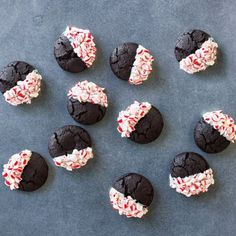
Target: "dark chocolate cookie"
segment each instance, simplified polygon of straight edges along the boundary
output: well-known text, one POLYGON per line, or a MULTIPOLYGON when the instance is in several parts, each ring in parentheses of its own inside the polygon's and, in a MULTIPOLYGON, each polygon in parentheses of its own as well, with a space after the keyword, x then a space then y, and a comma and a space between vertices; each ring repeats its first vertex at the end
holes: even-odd
POLYGON ((202 173, 208 169, 209 169, 209 166, 206 160, 200 155, 196 153, 192 152, 185 152, 177 155, 176 156, 173 161, 171 167, 171 176, 176 178, 179 177, 183 178, 187 176, 193 175, 198 173, 202 173))
POLYGON ((75 73, 81 72, 87 68, 91 67, 95 59, 96 55, 96 49, 93 37, 89 30, 85 30, 74 27, 68 26, 66 29, 56 42, 54 48, 54 54, 57 61, 59 65, 63 70, 75 73))
POLYGON ((113 72, 117 77, 123 80, 127 80, 128 81, 130 76, 131 70, 133 66, 134 60, 135 62, 136 51, 138 47, 138 44, 136 43, 129 42, 121 45, 116 48, 115 48, 110 57, 110 65, 113 72))
POLYGON ((32 155, 22 174, 22 179, 19 185, 19 189, 25 191, 34 191, 41 187, 46 181, 48 176, 48 166, 46 162, 42 157, 42 156, 37 153, 33 152, 32 151, 32 155))
POLYGON ((56 157, 64 155, 70 154, 72 153, 74 149, 81 150, 92 146, 91 138, 86 130, 78 126, 71 125, 67 125, 60 128, 54 132, 49 141, 48 147, 50 155, 53 157, 56 157))
POLYGON ((185 33, 178 38, 175 48, 175 55, 177 60, 180 61, 196 51, 196 50, 200 48, 202 44, 210 38, 210 35, 205 32, 201 30, 192 30, 190 31, 185 33))
POLYGON ((159 137, 162 131, 164 124, 162 116, 160 112, 156 107, 152 106, 148 113, 142 118, 141 118, 135 126, 135 130, 130 134, 130 139, 135 142, 142 144, 150 143, 159 137))
POLYGON ((194 131, 194 138, 195 142, 200 149, 207 153, 217 153, 222 151, 228 147, 230 143, 223 135, 221 135, 219 131, 215 129, 211 125, 206 123, 203 118, 196 124, 194 131))
POLYGON ((31 65, 25 62, 21 61, 15 61, 10 63, 5 67, 3 69, 0 73, 0 90, 3 94, 8 90, 15 86, 16 85, 18 81, 22 81, 26 79, 26 76, 34 70, 36 69, 31 65))
POLYGON ((143 176, 139 174, 133 173, 128 173, 130 174, 126 174, 121 177, 113 184, 113 188, 115 189, 126 197, 130 196, 138 202, 144 205, 145 206, 149 206, 153 200, 154 192, 152 185, 148 179, 143 176))

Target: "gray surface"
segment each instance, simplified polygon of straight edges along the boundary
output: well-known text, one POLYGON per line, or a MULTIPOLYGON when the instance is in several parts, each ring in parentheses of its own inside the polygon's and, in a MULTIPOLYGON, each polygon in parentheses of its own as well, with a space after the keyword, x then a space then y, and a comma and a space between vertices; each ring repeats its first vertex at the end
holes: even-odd
POLYGON ((44 235, 48 236, 81 235, 192 235, 196 236, 215 235, 236 235, 235 221, 236 211, 235 165, 236 167, 235 148, 232 144, 223 154, 208 155, 201 152, 194 143, 192 134, 194 125, 202 112, 217 109, 222 109, 236 118, 235 102, 236 96, 235 87, 236 16, 236 4, 235 0, 221 1, 190 1, 185 0, 172 1, 159 0, 142 1, 132 0, 126 1, 100 0, 82 1, 50 0, 38 1, 34 0, 20 1, 1 0, 0 9, 0 53, 0 67, 15 59, 25 60, 36 66, 43 75, 45 84, 42 94, 39 98, 34 100, 32 106, 13 107, 6 104, 1 96, 0 101, 1 165, 5 163, 12 154, 26 148, 39 152, 46 158, 50 166, 50 174, 46 185, 36 192, 30 193, 9 190, 3 183, 2 177, 0 184, 0 235, 13 236, 44 235), (68 124, 75 124, 66 111, 67 90, 77 82, 87 79, 107 88, 110 104, 108 113, 100 123, 86 128, 92 136, 97 157, 81 170, 71 173, 61 168, 55 168, 47 150, 48 138, 57 127, 68 124), (168 171, 170 163, 175 154, 183 151, 195 151, 204 155, 215 172, 216 183, 207 194, 195 198, 187 199, 168 187, 168 171), (155 189, 155 197, 149 213, 143 220, 127 219, 118 215, 110 206, 107 193, 112 182, 122 174, 131 171, 139 172, 150 179, 155 189), (53 44, 67 24, 89 28, 96 38, 98 50, 96 63, 91 69, 79 74, 66 73, 59 68, 53 56, 53 44), (116 131, 116 117, 119 111, 131 103, 136 99, 150 102, 159 108, 164 117, 165 127, 161 137, 153 143, 142 146, 121 138, 116 131), (219 44, 221 51, 217 65, 198 75, 191 76, 179 70, 173 51, 176 39, 181 32, 192 28, 200 28, 210 33, 219 44), (150 49, 156 59, 155 68, 152 78, 142 86, 135 87, 116 79, 109 68, 108 57, 113 48, 125 41, 138 42, 150 49))

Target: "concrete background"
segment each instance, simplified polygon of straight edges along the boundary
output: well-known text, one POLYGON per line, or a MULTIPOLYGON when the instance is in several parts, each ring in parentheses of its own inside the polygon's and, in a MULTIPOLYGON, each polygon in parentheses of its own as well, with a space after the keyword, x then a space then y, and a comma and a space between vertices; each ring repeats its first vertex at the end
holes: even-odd
POLYGON ((235 187, 236 151, 233 144, 225 151, 216 155, 208 155, 201 152, 193 141, 193 127, 203 112, 218 109, 222 109, 236 119, 235 101, 236 97, 235 88, 236 16, 236 2, 232 0, 191 1, 183 0, 174 1, 158 0, 137 1, 89 0, 84 1, 48 0, 0 0, 0 68, 14 60, 25 60, 38 68, 44 79, 44 85, 41 96, 29 106, 13 107, 4 102, 3 96, 0 100, 0 131, 1 135, 0 150, 0 165, 5 164, 11 155, 26 148, 33 150, 44 156, 50 167, 48 182, 38 191, 31 193, 10 190, 4 185, 2 177, 0 183, 0 235, 9 236, 34 236, 95 235, 101 236, 112 235, 116 236, 129 235, 187 235, 199 236, 214 235, 236 235, 235 219, 236 215, 235 187), (72 173, 60 168, 55 168, 47 150, 48 138, 56 128, 69 124, 76 124, 66 111, 67 90, 77 82, 86 79, 106 88, 109 98, 109 111, 100 123, 86 128, 92 137, 96 156, 86 167, 72 173), (133 171, 143 174, 152 182, 155 190, 155 197, 149 213, 143 220, 122 218, 109 205, 108 190, 113 181, 122 174, 133 171), (195 151, 206 157, 215 174, 216 183, 207 194, 188 199, 168 187, 168 178, 170 162, 176 154, 184 151, 195 151), (53 56, 53 44, 68 24, 90 29, 95 37, 98 50, 96 62, 92 68, 79 74, 66 73, 59 68, 53 56), (142 101, 148 101, 160 109, 164 117, 165 127, 161 137, 153 143, 146 145, 139 145, 120 137, 116 129, 116 118, 119 111, 132 103, 135 99, 142 101), (212 35, 220 46, 219 60, 215 66, 197 75, 189 75, 179 70, 174 54, 174 48, 177 37, 183 32, 193 28, 203 29, 212 35), (110 53, 117 45, 127 41, 134 41, 148 48, 156 58, 155 66, 152 78, 142 86, 135 87, 115 78, 108 63, 110 53))

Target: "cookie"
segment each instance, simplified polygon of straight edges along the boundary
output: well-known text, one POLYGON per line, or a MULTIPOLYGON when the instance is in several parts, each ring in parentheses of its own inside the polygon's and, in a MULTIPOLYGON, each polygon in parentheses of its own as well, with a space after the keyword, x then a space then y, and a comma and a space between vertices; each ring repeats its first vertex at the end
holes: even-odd
POLYGON ((214 65, 217 57, 217 51, 218 45, 210 35, 203 31, 199 30, 192 30, 185 33, 180 36, 177 41, 175 48, 175 54, 176 58, 179 63, 181 69, 190 74, 206 70, 207 67, 214 65))
POLYGON ((110 65, 113 72, 119 79, 127 81, 131 84, 137 85, 141 84, 148 79, 150 72, 151 74, 152 68, 152 63, 154 59, 154 58, 147 49, 142 46, 137 44, 138 43, 134 43, 128 42, 130 43, 125 43, 115 48, 110 57, 110 65))
POLYGON ((80 29, 75 27, 67 26, 66 30, 63 33, 56 42, 54 46, 54 55, 59 65, 63 70, 68 71, 73 73, 77 73, 91 67, 96 57, 96 49, 94 39, 92 35, 89 30, 80 29))
POLYGON ((48 147, 50 155, 51 155, 56 166, 65 168, 70 171, 75 170, 73 169, 78 169, 87 164, 87 161, 93 157, 92 144, 90 136, 86 130, 78 126, 71 125, 67 125, 60 128, 54 132, 49 141, 48 147))
POLYGON ((140 103, 136 101, 128 107, 123 111, 120 112, 117 119, 118 125, 117 129, 120 134, 121 132, 121 137, 125 137, 135 142, 142 144, 150 143, 159 137, 163 128, 164 124, 162 116, 159 110, 149 103, 145 102, 140 103))
POLYGON ((38 97, 41 87, 41 83, 42 77, 35 68, 31 65, 25 62, 21 61, 15 61, 10 63, 5 67, 3 69, 0 73, 0 89, 5 99, 5 101, 14 106, 22 104, 30 104, 32 99, 38 97))
POLYGON ((94 83, 92 82, 88 82, 87 80, 82 82, 78 82, 75 86, 71 88, 68 94, 69 99, 68 102, 67 108, 69 113, 75 121, 85 125, 93 124, 101 120, 104 116, 106 112, 108 105, 107 95, 105 94, 104 90, 105 89, 98 86, 94 83))
POLYGON ((176 192, 180 193, 188 197, 202 193, 207 192, 210 185, 214 185, 213 171, 209 166, 206 160, 200 155, 196 153, 192 152, 185 152, 177 155, 174 159, 171 165, 171 172, 169 176, 170 187, 176 189, 176 192))
POLYGON ((114 209, 118 211, 120 215, 124 215, 128 217, 128 218, 132 217, 136 217, 141 218, 148 212, 148 208, 153 200, 154 192, 152 185, 148 179, 141 175, 136 173, 130 173, 125 175, 124 175, 117 180, 113 185, 109 193, 110 201, 114 209))
POLYGON ((28 150, 24 150, 19 153, 15 154, 9 159, 8 163, 4 165, 4 169, 2 175, 5 179, 5 184, 12 190, 18 189, 25 191, 34 191, 41 187, 46 181, 48 176, 48 166, 46 162, 41 155, 35 152, 28 150))
POLYGON ((194 138, 195 142, 200 149, 207 153, 217 153, 225 150, 229 145, 231 141, 233 144, 236 139, 236 126, 234 122, 233 118, 219 110, 219 111, 208 112, 203 115, 203 116, 197 124, 194 130, 194 138))

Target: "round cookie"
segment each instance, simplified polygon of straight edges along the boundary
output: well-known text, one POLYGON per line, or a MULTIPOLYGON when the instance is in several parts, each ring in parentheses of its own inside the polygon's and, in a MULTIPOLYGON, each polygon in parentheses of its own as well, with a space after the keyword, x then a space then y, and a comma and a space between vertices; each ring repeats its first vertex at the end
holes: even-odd
POLYGON ((92 66, 93 62, 95 61, 96 55, 96 49, 94 39, 92 35, 89 30, 85 30, 74 27, 69 26, 68 25, 66 29, 56 42, 54 46, 54 55, 59 65, 63 70, 68 71, 73 73, 77 73, 82 71, 92 66))
POLYGON ((107 96, 104 92, 104 88, 102 88, 98 86, 94 83, 86 81, 82 81, 84 82, 78 82, 75 86, 71 88, 68 94, 69 99, 68 102, 67 108, 69 113, 75 121, 85 125, 93 124, 101 120, 104 116, 106 112, 108 105, 107 96))
POLYGON ((195 142, 200 149, 207 153, 218 153, 224 150, 229 146, 230 142, 234 142, 236 139, 236 126, 234 122, 233 118, 226 114, 225 114, 221 111, 212 111, 214 112, 209 112, 205 113, 198 123, 196 125, 194 131, 194 138, 195 142))
POLYGON ((214 66, 217 55, 217 51, 218 45, 210 35, 203 31, 199 30, 192 30, 185 33, 180 36, 177 41, 175 48, 175 54, 176 58, 179 63, 181 69, 190 74, 198 72, 203 71, 209 66, 214 66))
POLYGON ((192 152, 185 152, 177 155, 174 159, 171 165, 171 172, 169 176, 170 186, 171 188, 175 188, 177 192, 189 197, 193 195, 197 195, 204 192, 207 192, 210 185, 214 184, 213 173, 212 169, 209 166, 206 160, 200 155, 196 153, 192 152))
POLYGON ((125 215, 129 218, 132 217, 136 217, 141 218, 148 212, 148 208, 153 200, 154 192, 152 185, 148 179, 141 175, 136 173, 130 173, 122 176, 115 182, 110 190, 109 194, 111 203, 114 209, 119 211, 119 215, 125 215))
POLYGON ((42 77, 35 68, 31 65, 25 62, 21 61, 15 61, 10 63, 6 66, 3 69, 0 73, 0 89, 5 99, 5 101, 14 106, 22 104, 30 104, 32 99, 38 96, 41 88, 41 83, 42 77))
POLYGON ((35 152, 28 150, 24 150, 19 153, 15 154, 9 159, 8 163, 4 165, 4 169, 2 174, 5 179, 5 184, 10 187, 11 190, 17 189, 25 191, 34 191, 41 187, 46 181, 48 176, 48 166, 46 162, 41 155, 35 152))
POLYGON ((115 48, 110 57, 110 65, 113 72, 118 78, 127 81, 131 84, 138 85, 143 83, 143 81, 147 80, 152 70, 152 62, 154 59, 153 57, 147 49, 142 46, 135 43, 128 42, 121 45, 116 48, 115 48))
POLYGON ((120 112, 117 119, 118 125, 117 129, 120 134, 121 132, 121 137, 126 137, 133 141, 137 143, 144 144, 149 143, 153 141, 159 137, 163 128, 164 124, 162 116, 159 110, 150 104, 151 103, 145 102, 140 103, 136 101, 125 110, 120 112))
POLYGON ((50 155, 53 157, 54 162, 56 166, 65 168, 70 171, 77 169, 87 164, 87 161, 93 157, 92 144, 91 139, 87 131, 79 126, 71 125, 67 125, 57 129, 51 137, 49 141, 48 147, 50 155))

